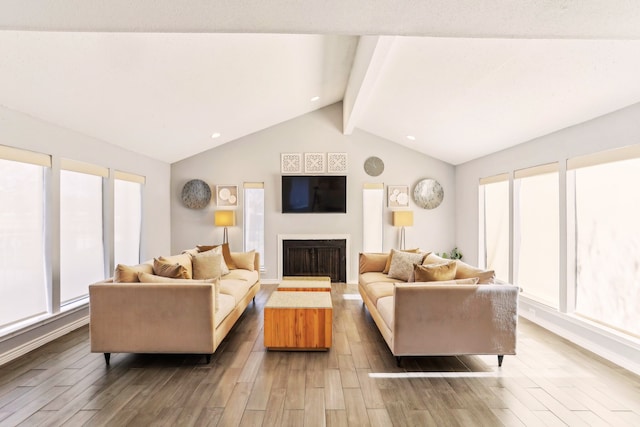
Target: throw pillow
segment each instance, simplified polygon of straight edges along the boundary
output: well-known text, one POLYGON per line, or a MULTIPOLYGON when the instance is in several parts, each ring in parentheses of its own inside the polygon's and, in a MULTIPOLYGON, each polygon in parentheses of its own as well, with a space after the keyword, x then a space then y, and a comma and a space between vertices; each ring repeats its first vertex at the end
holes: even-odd
POLYGON ((199 253, 200 252, 197 248, 194 248, 190 249, 182 251, 182 254, 187 254, 191 256, 193 256, 199 253))
POLYGON ((223 261, 223 257, 221 254, 217 254, 212 251, 207 251, 192 256, 193 274, 193 279, 199 280, 200 279, 213 279, 221 277, 221 262, 223 261))
MULTIPOLYGON (((382 272, 386 274, 388 274, 394 253, 398 253, 399 251, 392 249, 389 255, 384 269, 382 272)), ((403 250, 400 252, 411 253, 416 253, 420 252, 419 248, 414 248, 416 249, 403 250)))
POLYGON ((115 269, 113 279, 113 283, 134 283, 139 282, 138 275, 139 272, 152 273, 153 271, 153 266, 149 264, 142 264, 134 266, 130 266, 118 264, 115 269))
POLYGON ((153 273, 156 275, 171 278, 187 279, 190 278, 187 269, 182 265, 178 263, 173 263, 161 260, 156 258, 153 263, 153 273))
POLYGON ((233 252, 230 254, 233 261, 235 265, 234 269, 242 269, 250 271, 254 271, 255 251, 254 250, 246 252, 233 252))
POLYGON ((455 261, 451 261, 449 262, 440 264, 418 265, 414 266, 413 270, 416 282, 420 282, 443 281, 455 279, 457 266, 455 261))
POLYGON ((387 253, 360 253, 359 258, 359 273, 361 274, 369 272, 382 272, 386 267, 387 261, 390 255, 387 253))
POLYGON ((190 279, 193 277, 192 268, 191 256, 187 254, 181 254, 179 255, 175 255, 166 257, 160 256, 158 259, 163 262, 166 262, 174 264, 179 264, 185 268, 187 272, 186 279, 190 279))
POLYGON ((439 256, 434 253, 429 253, 429 255, 425 257, 425 258, 422 264, 424 265, 435 264, 439 264, 446 263, 452 260, 446 259, 439 256))
POLYGON ((409 280, 414 264, 421 264, 425 255, 422 253, 413 253, 396 251, 392 249, 391 254, 392 259, 388 275, 392 278, 398 279, 406 282, 409 280))
POLYGON ((197 245, 198 252, 203 252, 211 250, 218 247, 222 247, 222 254, 224 258, 225 264, 229 269, 235 269, 236 267, 230 253, 230 249, 228 243, 225 243, 221 245, 197 245))
POLYGON ((495 274, 494 270, 484 270, 474 267, 459 260, 456 260, 457 268, 456 279, 459 279, 473 277, 479 277, 479 284, 491 284, 495 283, 495 274))
MULTIPOLYGON (((223 255, 220 261, 220 267, 221 271, 220 272, 222 276, 223 276, 229 273, 229 268, 225 261, 224 257, 223 255)), ((208 251, 202 253, 210 252, 214 254, 224 255, 223 254, 223 250, 222 246, 218 246, 208 251)))

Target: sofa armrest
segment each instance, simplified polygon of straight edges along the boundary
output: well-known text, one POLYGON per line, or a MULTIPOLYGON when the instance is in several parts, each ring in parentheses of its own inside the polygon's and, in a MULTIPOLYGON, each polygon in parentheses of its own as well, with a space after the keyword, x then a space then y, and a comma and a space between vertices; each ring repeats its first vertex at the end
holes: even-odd
POLYGON ((511 285, 464 285, 402 284, 398 283, 395 287, 393 335, 393 354, 401 355, 511 354, 515 354, 519 287, 511 285))
POLYGON ((89 286, 90 306, 90 339, 92 352, 169 353, 196 353, 209 354, 214 352, 214 333, 215 295, 214 284, 195 283, 166 283, 120 283, 116 284, 98 283, 89 286))

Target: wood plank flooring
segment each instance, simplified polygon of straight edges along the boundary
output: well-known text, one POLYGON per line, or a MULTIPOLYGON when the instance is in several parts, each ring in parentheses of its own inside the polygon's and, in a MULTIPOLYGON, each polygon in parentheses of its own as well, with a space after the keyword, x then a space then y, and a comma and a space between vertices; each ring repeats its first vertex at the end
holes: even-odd
POLYGON ((0 426, 359 426, 640 426, 640 378, 524 320, 519 323, 518 356, 505 356, 503 367, 498 369, 496 356, 426 357, 404 359, 399 369, 352 285, 334 284, 332 294, 334 308, 333 347, 327 352, 288 352, 266 351, 263 345, 263 306, 276 285, 264 285, 261 291, 207 365, 200 355, 167 355, 113 354, 110 368, 105 367, 103 355, 89 353, 88 327, 81 328, 0 368, 0 426))

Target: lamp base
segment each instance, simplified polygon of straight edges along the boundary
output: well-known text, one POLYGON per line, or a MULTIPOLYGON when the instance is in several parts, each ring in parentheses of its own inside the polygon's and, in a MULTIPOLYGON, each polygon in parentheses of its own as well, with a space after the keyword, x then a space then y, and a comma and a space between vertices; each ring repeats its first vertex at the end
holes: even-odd
POLYGON ((400 249, 403 250, 405 249, 405 228, 406 227, 402 226, 400 232, 400 249))

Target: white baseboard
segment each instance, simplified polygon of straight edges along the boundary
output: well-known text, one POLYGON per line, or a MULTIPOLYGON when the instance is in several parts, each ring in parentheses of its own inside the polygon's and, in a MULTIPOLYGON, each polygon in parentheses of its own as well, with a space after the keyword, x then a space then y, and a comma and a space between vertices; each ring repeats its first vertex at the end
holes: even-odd
POLYGON ((89 323, 89 315, 65 325, 57 329, 12 349, 11 350, 0 355, 0 366, 5 364, 26 354, 31 351, 36 349, 89 323))
POLYGON ((519 311, 520 316, 580 346, 615 364, 640 376, 640 346, 632 339, 628 339, 618 333, 611 333, 599 327, 592 325, 587 321, 562 313, 531 300, 521 297, 519 311))

